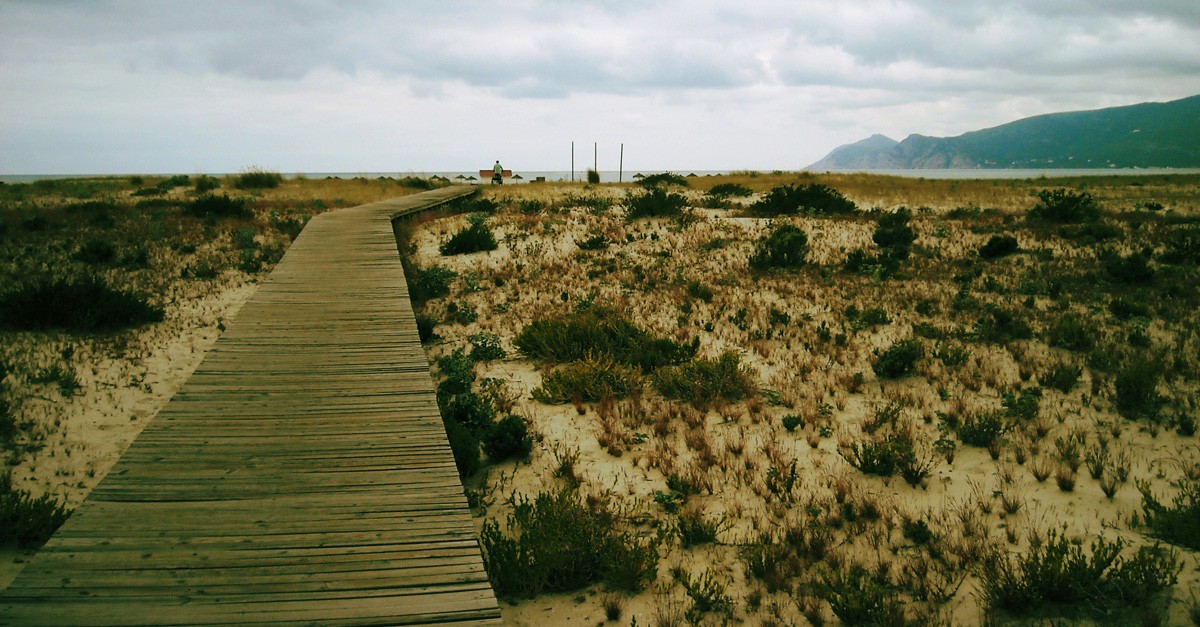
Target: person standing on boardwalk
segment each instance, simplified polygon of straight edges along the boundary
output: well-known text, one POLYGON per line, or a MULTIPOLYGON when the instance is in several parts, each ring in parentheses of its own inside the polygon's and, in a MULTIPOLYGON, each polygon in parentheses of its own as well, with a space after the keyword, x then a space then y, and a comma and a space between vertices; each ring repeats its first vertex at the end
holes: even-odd
POLYGON ((503 168, 499 161, 497 160, 494 165, 492 183, 495 184, 502 184, 503 168))

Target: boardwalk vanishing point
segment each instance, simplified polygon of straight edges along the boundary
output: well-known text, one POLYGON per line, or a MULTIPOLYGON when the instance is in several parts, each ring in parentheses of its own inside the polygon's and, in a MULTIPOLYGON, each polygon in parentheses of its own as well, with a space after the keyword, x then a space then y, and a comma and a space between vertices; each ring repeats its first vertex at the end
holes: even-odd
POLYGON ((499 609, 486 574, 463 490, 443 428, 398 255, 392 219, 472 193, 471 186, 455 186, 319 215, 312 219, 185 384, 149 424, 79 508, 0 595, 0 625, 102 625, 303 623, 318 624, 500 624, 499 609))

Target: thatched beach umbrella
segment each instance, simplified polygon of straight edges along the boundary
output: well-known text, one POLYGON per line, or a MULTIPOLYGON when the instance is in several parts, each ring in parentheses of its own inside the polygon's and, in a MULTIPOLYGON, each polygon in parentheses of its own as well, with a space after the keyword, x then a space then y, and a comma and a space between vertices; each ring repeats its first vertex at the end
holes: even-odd
POLYGON ((523 180, 524 178, 519 174, 515 174, 511 177, 515 180, 523 180))
POLYGON ((644 178, 644 175, 639 172, 640 173, 636 173, 633 177, 635 179, 639 179, 644 178))
POLYGON ((460 180, 467 180, 467 177, 461 174, 460 174, 456 176, 455 179, 460 180))

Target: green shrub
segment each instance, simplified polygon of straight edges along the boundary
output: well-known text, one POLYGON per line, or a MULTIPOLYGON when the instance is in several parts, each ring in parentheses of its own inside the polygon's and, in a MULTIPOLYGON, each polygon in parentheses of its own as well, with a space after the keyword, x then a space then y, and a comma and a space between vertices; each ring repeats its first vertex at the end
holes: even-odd
POLYGON ((754 192, 744 185, 733 183, 723 183, 715 185, 706 192, 710 197, 722 199, 734 197, 745 197, 749 196, 754 192))
POLYGON ((416 314, 415 318, 419 339, 424 344, 441 338, 435 331, 437 322, 435 318, 421 314, 416 314))
POLYGON ((491 229, 486 223, 486 214, 478 213, 472 215, 467 226, 460 230, 439 246, 439 252, 444 256, 490 251, 498 249, 498 244, 491 229))
POLYGON ((501 599, 531 598, 545 592, 566 592, 607 580, 611 587, 637 592, 655 579, 659 554, 655 545, 615 530, 617 518, 602 504, 587 506, 574 490, 567 488, 555 493, 541 493, 532 502, 526 497, 514 499, 513 510, 503 528, 493 519, 486 520, 480 532, 480 541, 484 554, 484 562, 495 592, 501 599))
POLYGON ((993 412, 979 414, 969 414, 963 417, 957 428, 956 432, 959 438, 964 444, 981 448, 987 448, 991 446, 1007 431, 1009 426, 1001 414, 993 412))
POLYGON ((480 468, 480 441, 477 435, 466 426, 453 420, 443 420, 443 422, 458 472, 463 477, 469 477, 475 474, 480 468))
POLYGON ((1033 386, 1019 391, 1019 395, 1008 392, 1003 393, 1001 399, 1002 406, 1007 410, 1008 415, 1014 418, 1027 421, 1035 419, 1040 411, 1040 401, 1042 397, 1042 390, 1033 386))
POLYGON ((773 229, 770 233, 756 244, 755 251, 749 259, 749 264, 752 269, 763 271, 771 269, 789 269, 798 268, 804 265, 808 249, 808 237, 800 228, 790 224, 782 224, 773 229))
POLYGON ((689 548, 714 542, 717 536, 721 522, 705 515, 699 510, 688 509, 679 513, 676 530, 679 536, 682 548, 689 548))
POLYGON ((718 400, 737 401, 752 395, 757 389, 752 371, 741 365, 739 357, 735 353, 727 352, 715 359, 697 358, 677 366, 666 366, 657 371, 654 376, 655 386, 665 397, 671 399, 686 400, 698 407, 708 407, 718 400))
POLYGON ((596 233, 587 238, 576 241, 576 245, 582 250, 594 251, 607 249, 610 245, 610 241, 603 233, 596 233))
POLYGON ((1100 218, 1101 209, 1093 197, 1086 192, 1076 192, 1060 188, 1052 190, 1042 190, 1037 193, 1038 202, 1028 213, 1028 218, 1033 221, 1062 224, 1086 222, 1100 218))
POLYGON ((1173 229, 1169 234, 1166 243, 1166 249, 1159 258, 1164 263, 1179 265, 1189 264, 1193 265, 1200 264, 1200 225, 1192 224, 1173 229))
POLYGON ((916 234, 910 225, 912 214, 909 209, 901 206, 897 211, 883 214, 879 219, 873 234, 873 242, 882 249, 889 252, 891 256, 901 261, 908 258, 912 245, 916 238, 916 234))
POLYGON ((984 259, 994 259, 1006 256, 1017 252, 1018 248, 1018 242, 1015 236, 1008 235, 994 235, 979 249, 979 256, 984 259))
POLYGON ((484 451, 493 462, 499 462, 514 457, 526 458, 532 450, 532 441, 526 422, 522 417, 515 415, 509 415, 489 427, 485 434, 482 442, 484 451))
POLYGON ((398 184, 412 189, 431 190, 439 186, 439 184, 433 180, 414 176, 405 176, 398 179, 398 184))
POLYGON ((692 281, 688 283, 687 288, 688 294, 706 303, 711 303, 714 297, 714 293, 712 289, 698 281, 692 281))
POLYGON ((668 191, 663 187, 652 187, 641 194, 630 194, 626 199, 626 217, 630 220, 645 218, 665 217, 674 218, 682 216, 684 210, 688 205, 687 198, 678 193, 668 191))
POLYGON ((888 582, 877 580, 860 565, 853 564, 844 570, 836 570, 822 575, 816 587, 820 597, 828 601, 834 614, 846 625, 871 625, 883 627, 902 626, 910 624, 905 615, 904 603, 888 582))
POLYGON ((1138 488, 1143 498, 1143 513, 1144 523, 1154 537, 1194 550, 1200 550, 1200 481, 1192 479, 1182 482, 1181 489, 1169 506, 1161 503, 1150 490, 1149 483, 1138 482, 1138 488))
POLYGON ((496 333, 481 332, 470 335, 468 339, 472 347, 470 358, 474 361, 489 361, 507 358, 507 353, 503 347, 500 338, 496 333))
POLYGON ((225 218, 237 218, 244 219, 253 217, 253 212, 247 205, 245 200, 240 198, 234 199, 225 194, 218 195, 206 193, 199 196, 187 205, 186 211, 195 217, 216 219, 225 218))
POLYGON ((699 338, 690 345, 678 344, 664 338, 657 338, 631 324, 615 311, 604 307, 591 307, 557 318, 534 321, 523 328, 513 340, 514 346, 528 357, 551 363, 561 363, 580 360, 589 357, 597 358, 606 357, 622 364, 639 367, 643 372, 650 372, 665 365, 679 364, 695 355, 699 338))
POLYGON ((572 362, 554 371, 545 377, 542 385, 532 391, 532 396, 536 401, 549 404, 558 404, 575 401, 584 402, 595 402, 607 397, 619 400, 630 395, 642 385, 642 378, 637 368, 616 362, 606 357, 586 357, 579 361, 572 362))
POLYGON ((435 265, 428 268, 421 268, 413 267, 406 269, 405 273, 408 284, 410 299, 417 304, 423 303, 431 299, 449 295, 450 287, 457 274, 448 268, 439 265, 435 265))
POLYGON ((55 328, 76 331, 106 331, 134 327, 161 321, 164 314, 163 308, 150 304, 143 295, 112 288, 97 276, 89 276, 71 278, 37 279, 0 295, 0 326, 22 330, 42 330, 55 328))
POLYGON ((851 215, 857 211, 856 205, 836 190, 821 184, 811 183, 802 186, 788 185, 778 186, 768 191, 761 199, 750 205, 747 213, 761 217, 772 217, 796 215, 851 215))
POLYGON ((1110 252, 1101 255, 1101 260, 1105 270, 1110 277, 1121 283, 1129 285, 1145 285, 1152 282, 1156 273, 1155 269, 1151 266, 1149 257, 1141 252, 1135 252, 1125 256, 1110 252))
POLYGON ((1082 369, 1078 366, 1064 362, 1060 362, 1051 367, 1049 371, 1042 376, 1042 384, 1065 393, 1070 392, 1075 386, 1082 373, 1082 369))
POLYGON ((1157 546, 1142 546, 1131 560, 1119 556, 1126 543, 1122 540, 1110 542, 1101 537, 1095 538, 1087 555, 1081 545, 1070 541, 1065 534, 1050 530, 1044 542, 1015 557, 998 550, 988 555, 978 570, 984 603, 991 610, 1001 609, 1016 615, 1024 615, 1042 611, 1073 613, 1089 611, 1107 615, 1108 610, 1144 606, 1176 582, 1180 566, 1176 553, 1157 546))
POLYGON ((664 172, 645 176, 638 180, 636 184, 646 188, 652 188, 670 185, 676 185, 684 187, 690 187, 689 183, 686 177, 669 172, 664 172))
POLYGON ((891 379, 899 378, 914 372, 918 361, 924 357, 924 345, 918 340, 910 338, 895 343, 881 354, 877 358, 872 367, 878 377, 891 379))
POLYGON ((903 467, 912 465, 914 450, 910 443, 892 433, 885 436, 870 438, 852 444, 846 450, 838 451, 846 461, 865 474, 887 477, 893 475, 903 467))
POLYGON ((234 187, 238 189, 265 189, 278 187, 283 181, 282 175, 278 173, 252 168, 238 175, 234 179, 234 187))
POLYGON ((1134 318, 1152 318, 1152 312, 1149 306, 1143 303, 1130 300, 1118 297, 1111 300, 1108 307, 1113 316, 1121 320, 1128 320, 1134 318))
POLYGON ((586 178, 588 183, 594 185, 600 183, 601 178, 599 172, 593 169, 589 168, 586 172, 586 178))
POLYGON ((443 419, 447 422, 454 422, 462 425, 472 431, 476 437, 486 431, 493 423, 496 411, 489 400, 474 392, 468 391, 448 396, 443 395, 438 397, 439 407, 443 419))
POLYGON ((993 343, 1002 344, 1013 340, 1028 339, 1032 338, 1032 329, 1026 323, 1010 312, 995 305, 986 305, 983 314, 974 326, 974 333, 980 340, 993 343))
POLYGON ((1131 419, 1156 417, 1163 400, 1156 390, 1161 374, 1157 364, 1148 360, 1137 360, 1121 368, 1117 373, 1115 382, 1116 394, 1116 407, 1120 414, 1131 419))
POLYGON ((48 495, 35 498, 27 491, 13 488, 10 473, 0 474, 0 545, 13 545, 26 550, 39 547, 47 541, 58 527, 68 518, 69 513, 64 506, 48 495))
POLYGON ((110 241, 101 239, 90 239, 82 245, 75 253, 74 258, 79 261, 90 264, 108 264, 115 260, 117 253, 116 248, 110 241))
POLYGON ((193 182, 193 189, 198 194, 203 194, 219 188, 220 184, 219 180, 214 177, 206 175, 199 175, 193 182))

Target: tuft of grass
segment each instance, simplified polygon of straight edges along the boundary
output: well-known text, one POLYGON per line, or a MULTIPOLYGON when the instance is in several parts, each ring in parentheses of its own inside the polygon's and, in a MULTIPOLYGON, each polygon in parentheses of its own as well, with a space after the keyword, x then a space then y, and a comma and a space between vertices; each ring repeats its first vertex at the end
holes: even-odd
POLYGON ((257 168, 251 168, 234 177, 233 184, 236 189, 268 189, 278 187, 283 182, 283 178, 281 174, 257 168))
POLYGON ((575 361, 590 357, 597 358, 606 357, 618 363, 637 367, 647 373, 667 365, 680 364, 694 356, 698 345, 698 339, 689 345, 683 345, 664 338, 658 338, 636 327, 614 310, 603 307, 589 307, 583 310, 559 317, 534 321, 522 329, 513 340, 513 345, 526 356, 549 363, 561 363, 575 361))
POLYGON ((32 281, 0 295, 0 326, 21 330, 61 329, 85 332, 118 330, 161 321, 165 312, 162 308, 149 303, 146 297, 136 293, 113 288, 97 276, 86 275, 81 277, 42 279, 32 281))
POLYGON ((852 564, 848 568, 824 574, 816 586, 820 596, 828 601, 834 614, 846 625, 904 626, 910 624, 905 615, 904 602, 888 582, 878 580, 859 564, 852 564))
POLYGON ((988 304, 985 308, 983 314, 974 325, 974 335, 982 341, 999 344, 1003 344, 1011 341, 1032 338, 1032 330, 1028 324, 1012 313, 1000 307, 988 304))
POLYGON ((708 190, 707 195, 713 198, 724 199, 735 197, 748 197, 753 193, 751 189, 743 185, 736 183, 719 183, 708 190))
POLYGON ((504 599, 531 598, 545 592, 562 592, 576 590, 606 580, 610 587, 632 591, 641 590, 656 577, 659 552, 654 543, 616 530, 617 517, 602 502, 591 505, 585 504, 574 489, 564 488, 556 493, 542 492, 531 501, 526 497, 514 498, 513 510, 503 528, 493 518, 484 522, 480 534, 486 569, 497 595, 504 599))
POLYGON ((533 390, 532 394, 534 399, 540 402, 550 404, 559 404, 569 402, 596 402, 605 398, 624 399, 642 386, 642 377, 640 371, 634 367, 625 365, 606 357, 600 357, 588 357, 568 364, 554 371, 545 377, 541 386, 533 390))
POLYGON ((447 296, 450 292, 450 287, 457 274, 452 270, 440 265, 436 265, 426 268, 420 268, 413 266, 405 269, 405 275, 408 285, 410 298, 416 305, 438 297, 447 296))
POLYGON ((964 444, 981 448, 987 448, 991 446, 1008 430, 1009 426, 1001 414, 994 412, 980 414, 972 414, 965 416, 959 424, 956 431, 959 438, 964 444))
POLYGON ((740 359, 735 353, 727 352, 715 359, 701 358, 691 360, 680 365, 663 367, 654 374, 654 385, 668 399, 686 400, 698 407, 708 407, 719 400, 733 402, 749 397, 757 391, 753 371, 740 364, 740 359))
POLYGON ((1082 373, 1082 369, 1078 366, 1064 362, 1059 362, 1051 367, 1041 378, 1041 382, 1048 387, 1059 390, 1064 393, 1070 392, 1076 385, 1082 373))

